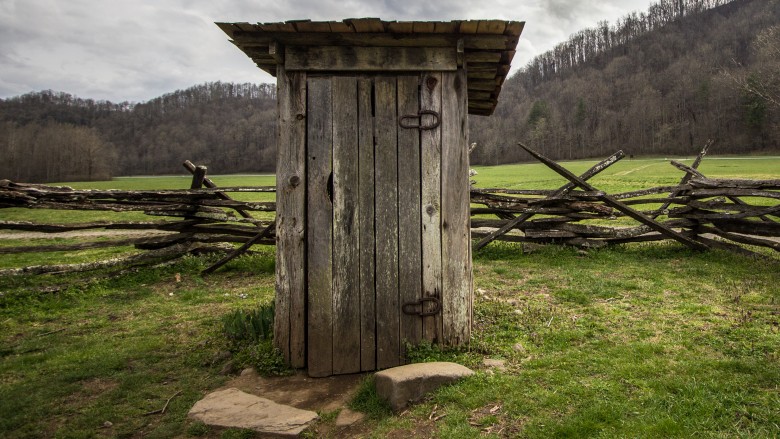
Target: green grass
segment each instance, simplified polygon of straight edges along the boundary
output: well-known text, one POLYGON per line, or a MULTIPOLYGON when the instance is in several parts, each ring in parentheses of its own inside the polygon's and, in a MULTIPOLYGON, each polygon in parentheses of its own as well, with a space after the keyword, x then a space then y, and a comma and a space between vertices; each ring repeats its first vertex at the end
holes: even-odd
MULTIPOLYGON (((755 260, 723 252, 693 253, 675 242, 630 245, 586 252, 568 248, 493 243, 474 256, 475 307, 471 346, 454 351, 423 344, 409 354, 416 361, 457 361, 478 371, 473 377, 441 389, 402 415, 393 415, 377 397, 367 379, 351 406, 370 415, 362 432, 369 437, 536 437, 780 437, 780 262, 755 260), (481 365, 484 358, 504 359, 507 371, 490 371, 481 365)), ((228 340, 223 333, 225 316, 257 310, 273 301, 274 248, 254 247, 258 254, 241 257, 207 278, 198 273, 214 259, 188 257, 174 265, 115 276, 99 273, 85 275, 0 277, 0 437, 253 437, 248 431, 215 429, 185 418, 193 403, 227 380, 220 372, 231 360, 236 371, 251 364, 268 374, 287 373, 267 340, 252 345, 228 340), (164 414, 145 416, 178 392, 164 414)), ((625 160, 592 181, 611 192, 679 182, 680 173, 663 161, 625 160)), ((478 169, 480 186, 557 187, 564 181, 533 164, 478 169)), ((707 160, 701 170, 712 177, 780 178, 780 160, 707 160)), ((106 255, 78 253, 0 257, 2 268, 38 263, 88 260, 106 255)), ((132 178, 100 184, 116 188, 186 187, 188 179, 132 178)), ((234 182, 215 176, 219 186, 268 184, 238 177, 234 182)), ((582 172, 594 162, 566 163, 575 172, 582 172)), ((26 245, 26 240, 2 240, 0 245, 26 245)), ((27 211, 28 218, 39 219, 42 211, 27 211)), ((92 181, 82 187, 100 187, 92 181)))
MULTIPOLYGON (((673 243, 625 246, 583 254, 573 249, 549 247, 530 249, 500 242, 475 255, 475 327, 470 348, 446 351, 427 344, 411 353, 416 361, 454 360, 478 370, 476 376, 441 390, 402 416, 393 416, 365 383, 351 407, 368 412, 372 437, 425 434, 443 437, 474 437, 501 430, 510 437, 772 437, 779 434, 780 326, 780 263, 764 263, 722 252, 693 253, 673 243), (481 367, 482 358, 506 359, 508 371, 493 373, 481 367), (428 418, 433 411, 447 415, 434 422, 428 418)), ((175 437, 187 434, 232 437, 246 432, 214 430, 186 419, 186 412, 196 400, 225 381, 218 372, 227 360, 221 353, 231 346, 221 333, 223 316, 269 303, 273 294, 273 251, 267 248, 263 253, 236 261, 215 275, 203 279, 198 273, 208 261, 190 257, 177 265, 74 286, 56 294, 35 293, 39 287, 75 279, 42 276, 25 285, 6 277, 0 283, 0 437, 37 437, 134 436, 175 437), (158 409, 180 389, 165 415, 142 416, 145 412, 158 409)), ((237 352, 240 368, 257 360, 266 372, 281 372, 261 343, 255 352, 237 352)))
MULTIPOLYGON (((668 163, 673 159, 688 165, 692 164, 693 158, 666 157, 668 158, 624 158, 587 181, 598 189, 609 194, 613 194, 664 186, 677 186, 684 173, 668 163)), ((554 190, 569 182, 541 163, 526 163, 486 167, 478 166, 473 168, 479 173, 472 178, 478 188, 504 188, 520 190, 548 189, 554 190)), ((780 157, 716 157, 706 156, 698 169, 707 177, 723 179, 731 178, 774 179, 780 178, 780 157)), ((590 220, 581 223, 605 226, 636 226, 637 222, 629 218, 621 217, 616 219, 590 220)), ((580 175, 600 160, 582 160, 559 163, 575 174, 580 175)), ((765 198, 744 198, 745 201, 758 205, 772 205, 772 200, 765 198)), ((649 211, 660 207, 660 202, 632 206, 636 209, 649 211)), ((652 195, 650 198, 663 198, 668 194, 652 195)), ((667 216, 660 216, 659 220, 665 220, 667 216)), ((479 217, 492 218, 490 214, 479 217)), ((475 204, 471 207, 485 207, 475 204)))
MULTIPOLYGON (((684 174, 668 163, 672 159, 690 165, 693 160, 689 158, 624 158, 588 181, 601 190, 612 193, 644 189, 658 186, 677 185, 684 174)), ((541 163, 493 166, 475 166, 478 173, 473 179, 477 182, 476 186, 483 188, 540 189, 556 189, 568 182, 541 163)), ((780 174, 780 157, 749 157, 745 158, 727 157, 714 157, 706 156, 698 169, 709 178, 743 178, 766 179, 778 178, 780 174)), ((559 163, 574 173, 579 175, 600 160, 585 160, 559 163)))
MULTIPOLYGON (((0 269, 24 267, 36 265, 75 264, 99 260, 104 260, 116 257, 123 257, 142 252, 130 246, 111 247, 73 251, 61 251, 34 253, 32 252, 4 254, 0 259, 0 269)), ((108 239, 104 237, 84 238, 63 238, 53 234, 52 237, 32 239, 0 239, 0 247, 22 247, 44 245, 75 244, 75 243, 104 241, 108 239)))
POLYGON ((509 437, 773 437, 780 435, 780 330, 780 263, 764 264, 722 252, 692 253, 673 244, 636 245, 590 252, 586 256, 573 249, 546 247, 525 255, 514 245, 496 244, 475 259, 475 287, 479 293, 475 309, 475 331, 470 352, 445 352, 440 355, 427 356, 427 360, 452 359, 454 354, 466 357, 476 351, 485 357, 506 359, 509 371, 494 373, 482 370, 462 383, 443 389, 402 419, 390 416, 378 423, 374 437, 408 431, 409 435, 429 422, 428 417, 434 407, 447 415, 433 428, 441 437, 474 437, 501 430, 509 437), (499 275, 495 268, 507 268, 499 275))
MULTIPOLYGON (((218 373, 231 356, 223 354, 232 347, 221 333, 223 316, 237 309, 245 309, 269 303, 273 296, 273 249, 267 249, 258 255, 245 257, 227 266, 227 270, 205 279, 198 274, 208 261, 201 258, 188 258, 174 266, 146 270, 120 277, 79 283, 55 294, 38 293, 38 288, 75 280, 70 278, 40 276, 35 282, 25 283, 16 278, 0 278, 0 437, 47 437, 138 436, 172 437, 183 434, 191 422, 186 419, 188 409, 209 390, 221 384, 225 378, 218 373), (144 416, 146 412, 158 409, 178 391, 183 392, 172 400, 165 414, 144 416), (107 420, 112 427, 102 427, 107 420)), ((250 365, 245 361, 235 367, 250 365)))

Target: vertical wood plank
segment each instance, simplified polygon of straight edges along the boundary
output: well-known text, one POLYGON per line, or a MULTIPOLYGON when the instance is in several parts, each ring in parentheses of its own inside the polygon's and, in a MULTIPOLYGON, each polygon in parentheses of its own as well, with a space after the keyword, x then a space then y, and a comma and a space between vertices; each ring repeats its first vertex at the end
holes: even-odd
POLYGON ((375 301, 374 208, 374 116, 372 107, 373 91, 373 81, 368 78, 359 78, 358 83, 358 137, 359 145, 358 149, 359 233, 359 241, 360 315, 361 358, 361 371, 367 371, 376 370, 376 320, 375 301))
MULTIPOLYGON (((441 126, 437 129, 421 131, 421 160, 422 164, 421 185, 421 215, 422 235, 423 289, 426 297, 436 297, 441 299, 442 285, 442 263, 440 226, 441 222, 441 126)), ((421 91, 421 110, 430 110, 441 113, 441 91, 442 73, 437 73, 422 74, 421 91)), ((423 336, 426 340, 435 341, 441 340, 442 326, 441 313, 433 316, 423 317, 423 336)), ((427 126, 432 123, 432 116, 424 116, 422 123, 427 126)), ((431 308, 426 304, 427 311, 431 308)))
POLYGON ((333 291, 333 371, 335 375, 360 372, 360 299, 359 292, 360 272, 355 269, 359 264, 358 181, 358 133, 357 82, 354 76, 333 76, 332 81, 333 111, 333 291))
POLYGON ((397 158, 396 81, 395 77, 375 77, 375 196, 376 298, 377 352, 377 367, 381 369, 396 366, 400 361, 400 343, 399 324, 400 310, 398 284, 398 202, 397 183, 398 179, 397 158))
POLYGON ((332 91, 330 78, 320 78, 312 77, 307 79, 308 87, 307 162, 308 179, 307 198, 307 230, 308 244, 307 248, 308 300, 308 372, 313 378, 333 375, 333 350, 332 255, 332 227, 333 215, 329 189, 332 167, 332 91))
MULTIPOLYGON (((421 215, 420 210, 421 203, 420 134, 419 130, 402 128, 396 124, 398 132, 398 193, 399 215, 399 294, 401 304, 418 300, 422 297, 421 215)), ((419 75, 412 76, 399 76, 397 81, 398 116, 418 114, 419 106, 419 75)), ((402 350, 405 342, 417 344, 422 340, 422 319, 418 316, 401 313, 400 317, 402 350)))
POLYGON ((442 196, 442 256, 443 266, 442 281, 443 301, 442 305, 443 335, 443 345, 461 345, 468 342, 470 334, 470 322, 472 298, 470 244, 470 229, 468 159, 468 151, 467 89, 465 72, 462 68, 456 72, 442 72, 442 196))
POLYGON ((306 73, 288 73, 280 65, 277 70, 277 86, 278 124, 276 180, 277 184, 276 201, 276 266, 274 342, 276 348, 280 349, 289 365, 295 368, 305 368, 305 336, 306 332, 305 305, 305 227, 306 179, 305 167, 306 159, 306 73))

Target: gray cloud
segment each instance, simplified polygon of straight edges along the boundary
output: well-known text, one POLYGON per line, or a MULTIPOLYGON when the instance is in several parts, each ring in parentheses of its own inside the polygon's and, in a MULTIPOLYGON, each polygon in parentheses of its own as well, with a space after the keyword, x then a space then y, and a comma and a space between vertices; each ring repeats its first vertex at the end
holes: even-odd
POLYGON ((293 19, 336 20, 351 17, 379 17, 386 20, 441 20, 494 18, 527 21, 514 63, 517 68, 582 28, 594 26, 602 18, 612 21, 626 13, 647 8, 650 0, 605 0, 598 2, 567 0, 484 1, 480 0, 388 0, 373 2, 350 0, 262 0, 251 2, 232 0, 138 0, 131 2, 116 0, 0 0, 0 98, 45 89, 52 89, 97 99, 143 101, 164 93, 206 81, 269 82, 274 79, 255 67, 251 61, 227 41, 227 37, 212 22, 219 21, 273 22, 293 19))

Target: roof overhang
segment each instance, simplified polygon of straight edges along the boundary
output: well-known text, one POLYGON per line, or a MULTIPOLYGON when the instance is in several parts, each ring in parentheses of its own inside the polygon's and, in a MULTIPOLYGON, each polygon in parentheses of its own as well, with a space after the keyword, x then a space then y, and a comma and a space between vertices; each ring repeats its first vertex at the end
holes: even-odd
MULTIPOLYGON (((301 65, 307 58, 306 54, 313 50, 364 52, 370 50, 360 48, 378 48, 371 51, 377 60, 376 67, 387 71, 404 69, 391 62, 380 62, 392 58, 387 51, 401 51, 400 55, 394 52, 395 56, 408 57, 412 48, 424 48, 430 53, 440 53, 445 60, 451 52, 456 64, 466 69, 468 81, 468 110, 470 114, 489 115, 493 113, 503 84, 508 74, 518 41, 525 22, 494 20, 478 20, 439 22, 417 22, 383 21, 377 18, 360 18, 341 21, 315 22, 304 20, 260 24, 240 23, 216 23, 231 39, 233 43, 245 53, 264 71, 276 77, 277 65, 296 63, 300 69, 315 70, 311 65, 301 65), (285 58, 285 48, 290 48, 290 56, 285 58)), ((440 68, 434 60, 428 60, 429 70, 440 68)), ((323 68, 336 70, 343 68, 337 63, 323 68)))

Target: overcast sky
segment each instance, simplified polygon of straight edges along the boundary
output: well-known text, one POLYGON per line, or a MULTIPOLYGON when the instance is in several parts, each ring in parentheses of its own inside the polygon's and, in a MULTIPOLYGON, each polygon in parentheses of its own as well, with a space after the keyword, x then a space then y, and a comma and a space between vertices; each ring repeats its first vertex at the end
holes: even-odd
POLYGON ((651 0, 386 0, 373 2, 350 0, 124 0, 0 0, 0 98, 48 89, 67 92, 85 98, 141 102, 172 91, 208 81, 243 82, 274 82, 273 78, 256 67, 249 58, 228 42, 227 36, 212 23, 216 21, 239 22, 276 22, 294 19, 337 20, 353 17, 376 17, 386 20, 504 19, 527 22, 513 62, 513 71, 582 28, 595 26, 599 20, 613 21, 632 11, 645 11, 651 0))

